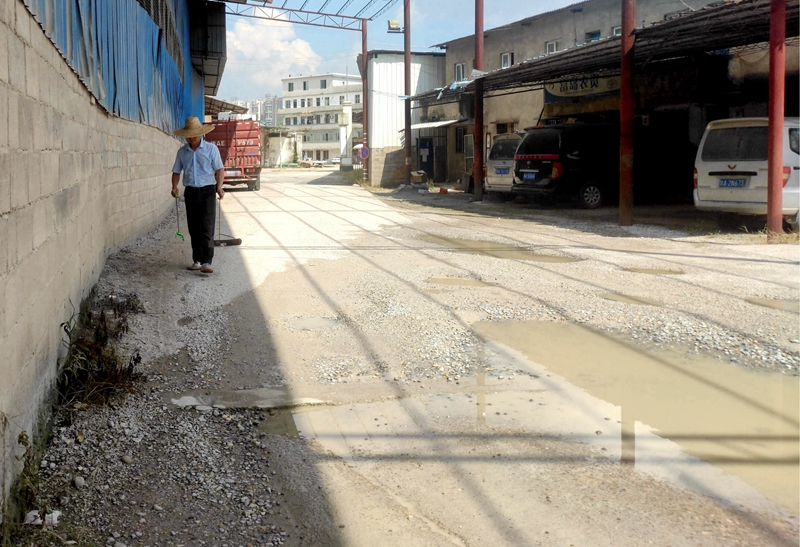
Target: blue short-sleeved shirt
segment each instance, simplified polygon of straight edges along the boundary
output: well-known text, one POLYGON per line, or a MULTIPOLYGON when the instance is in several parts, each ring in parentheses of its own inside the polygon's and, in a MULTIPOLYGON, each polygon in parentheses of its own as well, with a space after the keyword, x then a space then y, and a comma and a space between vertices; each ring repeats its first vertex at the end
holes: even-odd
POLYGON ((183 185, 189 187, 201 187, 216 184, 215 171, 223 168, 223 163, 217 146, 202 139, 197 149, 193 150, 187 143, 178 150, 172 172, 178 174, 183 170, 183 185))

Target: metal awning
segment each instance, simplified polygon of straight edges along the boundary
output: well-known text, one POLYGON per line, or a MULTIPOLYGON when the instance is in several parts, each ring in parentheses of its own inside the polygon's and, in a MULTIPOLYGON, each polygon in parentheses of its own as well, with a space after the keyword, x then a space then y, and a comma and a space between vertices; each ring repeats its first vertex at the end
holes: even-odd
MULTIPOLYGON (((635 31, 635 65, 640 68, 657 61, 769 42, 770 0, 733 0, 721 5, 704 8, 675 19, 658 23, 635 31)), ((508 68, 493 71, 482 77, 486 95, 513 93, 540 88, 546 83, 555 82, 585 74, 614 74, 620 70, 621 37, 613 37, 527 60, 508 68)), ((426 92, 411 98, 417 103, 428 104, 457 102, 463 93, 473 92, 474 86, 473 81, 460 90, 443 89, 426 92)), ((797 0, 787 0, 786 13, 786 41, 798 36, 800 7, 797 0)))
POLYGON ((411 125, 412 130, 424 129, 428 129, 442 127, 454 124, 463 121, 462 119, 454 119, 450 120, 440 120, 436 121, 419 123, 411 125))
POLYGON ((205 113, 214 117, 218 116, 219 113, 224 112, 230 112, 236 114, 245 114, 248 110, 246 107, 237 105, 209 96, 205 96, 205 113))

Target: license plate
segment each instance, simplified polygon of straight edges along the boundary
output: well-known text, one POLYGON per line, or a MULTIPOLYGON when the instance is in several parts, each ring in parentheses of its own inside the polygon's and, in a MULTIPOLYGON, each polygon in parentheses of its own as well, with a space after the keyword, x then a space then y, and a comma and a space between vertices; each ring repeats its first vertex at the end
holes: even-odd
POLYGON ((742 178, 722 178, 719 182, 719 187, 726 187, 733 188, 744 187, 746 184, 746 179, 742 178))
POLYGON ((509 169, 507 168, 495 168, 496 174, 501 175, 507 174, 509 173, 509 169))
POLYGON ((523 180, 535 180, 536 178, 536 173, 523 173, 523 180))
POLYGON ((238 175, 239 173, 239 171, 237 170, 227 170, 226 173, 228 175, 238 175))

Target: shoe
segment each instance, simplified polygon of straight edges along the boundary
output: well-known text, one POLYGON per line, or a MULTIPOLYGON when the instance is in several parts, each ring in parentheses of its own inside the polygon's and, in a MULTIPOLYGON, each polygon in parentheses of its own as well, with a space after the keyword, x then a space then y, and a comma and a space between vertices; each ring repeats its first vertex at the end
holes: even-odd
POLYGON ((213 273, 213 269, 211 265, 211 264, 206 263, 205 265, 204 263, 200 269, 201 273, 206 273, 208 274, 213 273))
POLYGON ((197 262, 194 262, 193 264, 187 267, 188 270, 195 271, 200 270, 202 267, 201 263, 197 262))

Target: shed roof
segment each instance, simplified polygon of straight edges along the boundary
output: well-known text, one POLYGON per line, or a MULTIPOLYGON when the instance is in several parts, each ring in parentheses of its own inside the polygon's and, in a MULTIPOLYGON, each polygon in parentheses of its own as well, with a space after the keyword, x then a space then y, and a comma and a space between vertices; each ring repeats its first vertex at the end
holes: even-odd
MULTIPOLYGON (((635 62, 638 68, 655 61, 729 49, 735 47, 761 43, 769 41, 770 15, 770 0, 734 0, 719 6, 707 7, 676 19, 655 23, 648 27, 635 30, 635 62)), ((580 75, 619 71, 621 54, 621 37, 613 37, 527 60, 508 68, 492 71, 483 76, 485 92, 489 93, 541 86, 545 83, 566 79, 580 75)), ((414 96, 413 100, 428 102, 454 102, 465 91, 470 93, 475 83, 471 83, 458 90, 437 90, 414 96)), ((798 37, 800 6, 798 0, 788 0, 786 16, 786 38, 798 37)))

